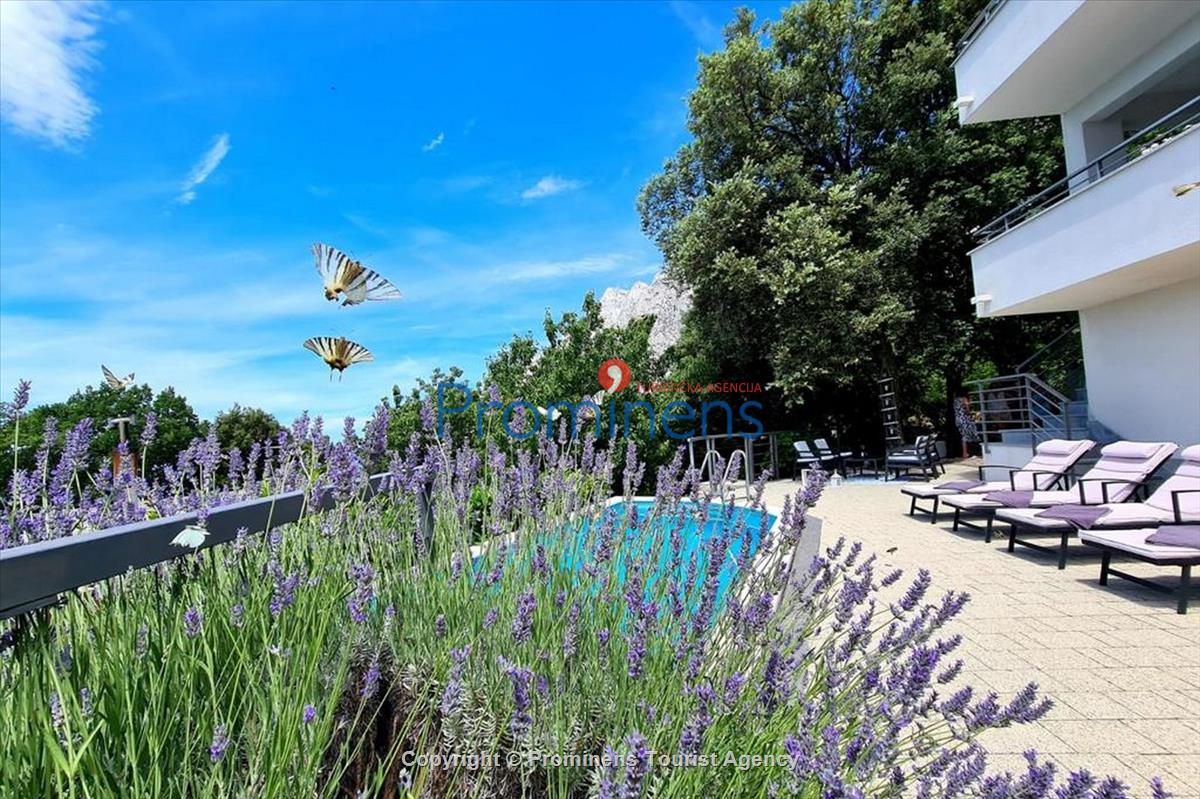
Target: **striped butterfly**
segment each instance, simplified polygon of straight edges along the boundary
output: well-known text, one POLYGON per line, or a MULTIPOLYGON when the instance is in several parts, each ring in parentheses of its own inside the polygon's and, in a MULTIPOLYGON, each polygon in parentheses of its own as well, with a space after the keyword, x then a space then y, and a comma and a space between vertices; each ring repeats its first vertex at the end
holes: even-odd
POLYGON ((311 338, 305 341, 303 346, 317 355, 331 368, 330 380, 334 369, 339 372, 339 380, 343 370, 356 363, 374 361, 373 355, 364 347, 343 337, 334 338, 325 336, 311 338))
POLYGON ((113 389, 120 390, 131 384, 134 380, 134 373, 130 373, 126 378, 119 378, 106 366, 102 364, 102 371, 107 385, 113 389))
POLYGON ((394 285, 377 273, 333 247, 316 242, 312 247, 317 269, 323 281, 326 300, 336 301, 339 294, 344 295, 343 306, 356 305, 368 301, 401 300, 402 294, 394 285))
POLYGON ((191 525, 184 527, 182 531, 169 543, 173 546, 187 547, 193 549, 198 549, 204 542, 208 535, 208 531, 202 527, 197 525, 191 525))

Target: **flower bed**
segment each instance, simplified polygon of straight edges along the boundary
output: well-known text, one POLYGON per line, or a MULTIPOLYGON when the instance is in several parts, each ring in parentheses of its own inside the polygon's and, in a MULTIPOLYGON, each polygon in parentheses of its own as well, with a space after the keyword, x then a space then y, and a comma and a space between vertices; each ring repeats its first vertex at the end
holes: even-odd
MULTIPOLYGON (((631 502, 608 503, 614 480, 632 498, 643 478, 634 447, 619 469, 593 442, 542 440, 513 456, 430 440, 390 454, 354 437, 336 446, 298 425, 273 455, 271 473, 288 485, 332 487, 345 499, 337 508, 258 537, 247 537, 74 593, 64 607, 32 617, 16 646, 0 657, 0 794, 74 796, 821 796, 1045 796, 1052 789, 1052 768, 1032 759, 1026 775, 985 777, 985 755, 973 739, 984 729, 1035 720, 1049 707, 1032 686, 1007 699, 959 685, 958 637, 941 632, 968 600, 961 592, 931 597, 929 574, 920 573, 893 603, 879 597, 903 575, 879 572, 874 557, 841 542, 797 570, 789 557, 823 484, 815 473, 770 527, 748 532, 731 496, 714 495, 677 461, 658 474, 654 508, 642 516, 631 502), (722 605, 716 599, 732 543, 757 534, 755 563, 741 562, 722 605), (359 494, 370 458, 388 459, 394 491, 365 499, 359 494), (681 531, 721 520, 701 547, 685 547, 681 531), (425 499, 432 503, 433 530, 417 523, 425 499), (471 556, 480 529, 491 543, 471 556)), ((1123 796, 1119 787, 1076 774, 1062 796, 1123 796)), ((761 483, 750 506, 762 510, 761 483)))

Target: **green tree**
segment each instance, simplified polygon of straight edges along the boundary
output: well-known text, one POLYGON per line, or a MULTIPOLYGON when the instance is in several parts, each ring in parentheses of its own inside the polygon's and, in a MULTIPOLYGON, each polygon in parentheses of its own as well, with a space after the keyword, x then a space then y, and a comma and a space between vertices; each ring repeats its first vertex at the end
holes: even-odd
POLYGON ((0 484, 7 486, 13 471, 12 447, 17 446, 17 464, 26 470, 33 467, 35 454, 41 443, 46 421, 51 418, 57 421, 58 434, 50 450, 56 456, 66 432, 85 418, 93 419, 96 432, 90 450, 93 468, 100 468, 119 444, 119 429, 109 421, 118 418, 131 419, 126 428, 131 448, 140 455, 142 433, 148 411, 154 411, 157 417, 157 435, 147 454, 147 471, 175 460, 178 453, 195 438, 206 434, 207 428, 184 398, 169 387, 155 396, 148 384, 132 385, 119 390, 102 383, 99 387, 88 386, 75 392, 65 401, 41 405, 30 409, 21 419, 19 441, 14 442, 15 426, 11 422, 0 427, 0 447, 7 455, 0 459, 0 484))
POLYGON ((1063 327, 1063 318, 977 320, 971 303, 970 232, 1062 174, 1058 125, 1048 118, 960 128, 954 108, 953 45, 983 0, 811 0, 785 9, 779 20, 760 25, 744 8, 726 29, 724 50, 701 57, 698 85, 689 97, 689 129, 693 136, 644 188, 638 202, 644 228, 662 249, 670 276, 693 289, 694 303, 680 347, 682 376, 700 380, 717 373, 764 376, 784 405, 802 409, 814 425, 840 418, 864 441, 876 441, 874 380, 881 372, 896 375, 909 404, 929 396, 931 380, 942 387, 937 407, 912 409, 939 419, 953 435, 950 402, 968 372, 986 363, 1014 364, 1063 327))
POLYGON ((265 410, 259 408, 245 407, 235 404, 232 408, 218 414, 212 425, 222 449, 227 451, 235 446, 244 454, 248 452, 256 442, 260 444, 269 439, 273 439, 282 427, 276 418, 265 410))

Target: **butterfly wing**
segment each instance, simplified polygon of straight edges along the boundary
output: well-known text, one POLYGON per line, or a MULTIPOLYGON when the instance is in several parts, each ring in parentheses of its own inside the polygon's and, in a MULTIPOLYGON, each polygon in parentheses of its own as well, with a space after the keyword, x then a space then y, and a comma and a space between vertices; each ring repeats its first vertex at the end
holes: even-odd
POLYGON ((333 247, 320 243, 314 243, 311 248, 314 255, 317 270, 327 292, 335 292, 337 288, 337 275, 343 269, 345 264, 353 262, 345 254, 333 247))
POLYGON ((351 341, 343 339, 344 346, 343 353, 343 359, 348 365, 357 363, 370 362, 374 360, 372 353, 366 348, 361 345, 351 341))
POLYGON ((336 340, 330 337, 323 336, 310 338, 304 342, 303 346, 321 358, 327 364, 331 364, 337 358, 336 345, 336 340))
POLYGON ((116 389, 122 388, 124 384, 112 371, 102 364, 102 371, 106 382, 109 387, 116 389))
POLYGON ((182 530, 171 542, 171 545, 195 549, 199 548, 204 542, 207 537, 208 533, 205 529, 197 525, 189 525, 182 530))
POLYGON ((346 281, 343 285, 346 297, 345 304, 350 305, 360 304, 365 301, 377 301, 398 300, 402 298, 402 293, 389 281, 373 270, 363 267, 356 262, 357 273, 353 275, 346 275, 346 281))
POLYGON ((127 385, 133 382, 135 378, 135 374, 131 372, 124 380, 124 383, 127 385))

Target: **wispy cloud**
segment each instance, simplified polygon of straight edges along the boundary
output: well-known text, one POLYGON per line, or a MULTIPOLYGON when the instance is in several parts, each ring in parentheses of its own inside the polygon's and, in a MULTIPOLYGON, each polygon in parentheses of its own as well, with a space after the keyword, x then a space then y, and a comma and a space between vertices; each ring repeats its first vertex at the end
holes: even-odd
POLYGON ((378 237, 386 238, 390 235, 387 229, 379 225, 369 218, 363 215, 355 213, 348 212, 342 214, 343 218, 358 229, 378 237))
POLYGON ((533 281, 612 272, 630 266, 630 257, 623 254, 604 254, 595 256, 588 256, 570 260, 516 263, 494 268, 484 276, 486 282, 505 283, 533 281))
POLYGON ((440 132, 426 144, 422 146, 422 150, 425 152, 433 151, 442 145, 444 141, 444 133, 440 132))
POLYGON ((26 135, 44 140, 57 147, 68 149, 89 135, 92 121, 98 109, 83 87, 84 76, 97 65, 93 55, 99 44, 94 37, 97 27, 99 5, 89 2, 5 2, 0 17, 0 115, 15 129, 26 135))
POLYGON ((195 189, 209 178, 217 168, 230 150, 229 137, 227 133, 221 133, 214 141, 210 148, 197 163, 181 187, 181 192, 177 199, 180 204, 190 204, 196 197, 195 189))
POLYGON ((543 198, 580 188, 583 184, 581 181, 563 178, 556 175, 548 175, 540 179, 532 186, 522 191, 521 196, 522 200, 531 200, 543 198))
POLYGON ((701 3, 684 0, 674 0, 670 4, 672 11, 703 47, 715 49, 721 46, 723 35, 721 28, 710 19, 705 13, 701 3))

